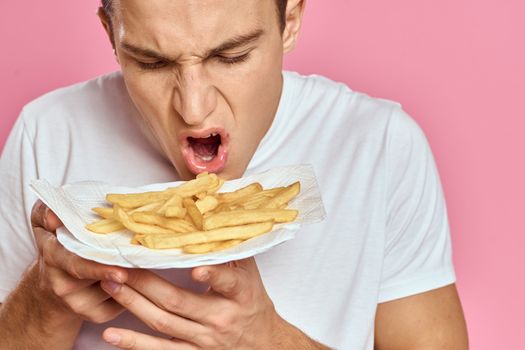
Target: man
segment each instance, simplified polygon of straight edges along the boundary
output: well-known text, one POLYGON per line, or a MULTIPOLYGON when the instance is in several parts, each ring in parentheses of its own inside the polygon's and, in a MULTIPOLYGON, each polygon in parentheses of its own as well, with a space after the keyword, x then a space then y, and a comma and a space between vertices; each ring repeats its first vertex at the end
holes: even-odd
POLYGON ((106 1, 99 12, 122 71, 46 95, 25 107, 6 145, 0 165, 1 288, 0 331, 3 349, 103 349, 107 348, 148 349, 467 349, 465 324, 455 287, 445 206, 437 174, 426 140, 418 127, 395 103, 373 99, 326 79, 281 72, 282 56, 294 47, 301 24, 304 0, 150 1, 106 1), (131 186, 190 178, 205 170, 231 179, 277 166, 310 162, 316 171, 328 217, 324 222, 302 228, 297 238, 254 258, 217 266, 204 266, 189 270, 150 271, 102 265, 71 254, 62 247, 53 234, 61 221, 41 203, 34 205, 30 222, 25 220, 35 199, 26 186, 31 179, 44 178, 57 185, 84 180, 99 180, 131 186))

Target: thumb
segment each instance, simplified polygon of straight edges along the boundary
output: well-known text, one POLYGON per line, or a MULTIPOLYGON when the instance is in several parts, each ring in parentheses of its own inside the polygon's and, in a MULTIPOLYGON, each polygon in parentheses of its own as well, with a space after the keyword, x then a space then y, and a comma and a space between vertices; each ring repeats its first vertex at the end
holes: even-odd
POLYGON ((51 210, 39 199, 34 205, 32 209, 31 216, 32 227, 39 227, 44 229, 49 232, 55 232, 58 227, 62 226, 62 223, 56 214, 51 210))
POLYGON ((228 298, 242 300, 244 300, 246 295, 251 295, 250 290, 257 288, 262 284, 255 260, 252 257, 247 259, 239 260, 223 264, 208 266, 202 266, 194 268, 192 274, 194 279, 200 282, 208 283, 212 290, 228 298))

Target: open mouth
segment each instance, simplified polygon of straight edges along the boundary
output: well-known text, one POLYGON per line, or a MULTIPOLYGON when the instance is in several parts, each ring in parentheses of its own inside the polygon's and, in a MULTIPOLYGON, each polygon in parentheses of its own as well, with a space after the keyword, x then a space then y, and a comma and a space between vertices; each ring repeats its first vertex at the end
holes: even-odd
POLYGON ((228 151, 227 146, 229 138, 223 130, 218 129, 214 130, 206 130, 198 132, 188 132, 181 135, 183 147, 182 152, 186 163, 189 169, 192 173, 197 174, 204 172, 215 173, 219 172, 224 168, 227 158, 228 151))
POLYGON ((188 137, 187 139, 190 147, 193 149, 194 155, 204 162, 209 162, 213 160, 213 158, 217 156, 218 151, 221 144, 221 137, 218 133, 213 133, 208 137, 204 138, 200 138, 188 137))

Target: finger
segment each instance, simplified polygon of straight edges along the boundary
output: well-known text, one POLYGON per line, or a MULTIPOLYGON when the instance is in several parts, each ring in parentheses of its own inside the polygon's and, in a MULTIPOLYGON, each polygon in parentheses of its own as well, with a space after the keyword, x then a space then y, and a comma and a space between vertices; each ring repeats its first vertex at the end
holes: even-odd
POLYGON ((101 285, 104 290, 113 297, 113 299, 123 306, 140 319, 152 329, 163 334, 181 339, 185 341, 194 341, 198 339, 198 336, 204 334, 206 330, 204 326, 191 320, 185 318, 168 312, 158 307, 139 293, 128 286, 123 284, 118 284, 110 282, 102 282, 101 285))
POLYGON ((105 341, 112 345, 116 346, 122 349, 126 349, 143 350, 147 349, 184 350, 194 350, 199 349, 195 346, 184 341, 166 339, 144 334, 134 331, 126 329, 114 328, 108 328, 103 332, 102 337, 105 341))
POLYGON ((71 308, 73 312, 83 315, 87 315, 97 306, 101 304, 112 297, 107 293, 100 287, 99 282, 85 288, 79 290, 73 293, 67 295, 63 297, 63 301, 71 308))
POLYGON ((62 223, 56 214, 49 209, 41 200, 37 200, 34 205, 32 209, 31 216, 31 222, 33 227, 41 227, 45 229, 50 232, 55 232, 58 227, 62 226, 62 223))
POLYGON ((126 309, 119 304, 113 299, 109 299, 93 308, 93 310, 89 312, 89 314, 83 317, 85 319, 91 322, 99 324, 105 323, 111 321, 117 317, 126 310, 126 309))
POLYGON ((64 302, 69 306, 72 311, 86 320, 96 323, 103 323, 113 319, 125 310, 122 306, 115 301, 100 287, 99 282, 88 287, 71 294, 63 298, 64 302))
POLYGON ((93 284, 97 283, 97 281, 89 279, 80 280, 72 277, 64 271, 57 268, 51 267, 47 267, 47 281, 55 295, 62 297, 72 294, 81 289, 89 286, 93 284))
MULTIPOLYGON (((44 247, 48 244, 51 242, 49 242, 47 241, 56 241, 56 236, 52 233, 40 227, 33 227, 33 232, 38 250, 40 255, 43 255, 44 247)), ((50 243, 52 244, 54 243, 52 242, 50 243)))
POLYGON ((208 266, 202 266, 194 269, 192 272, 194 279, 201 282, 207 282, 212 290, 228 298, 233 299, 241 296, 243 292, 250 283, 250 273, 243 268, 238 267, 236 262, 233 263, 208 266))
POLYGON ((66 272, 75 279, 108 280, 120 283, 125 282, 127 275, 126 269, 120 267, 105 265, 89 260, 84 259, 68 251, 60 244, 55 236, 41 229, 36 228, 39 234, 46 236, 44 241, 41 243, 42 247, 42 254, 47 264, 60 269, 66 272))
POLYGON ((134 289, 161 308, 170 312, 201 323, 204 323, 210 312, 210 298, 208 295, 196 294, 184 289, 176 287, 168 281, 148 270, 143 270, 137 269, 135 270, 129 270, 126 284, 134 289))

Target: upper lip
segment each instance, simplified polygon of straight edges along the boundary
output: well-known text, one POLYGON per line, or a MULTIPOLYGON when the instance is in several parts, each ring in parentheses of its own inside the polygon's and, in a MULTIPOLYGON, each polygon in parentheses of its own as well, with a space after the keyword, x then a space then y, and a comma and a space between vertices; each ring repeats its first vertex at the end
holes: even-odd
POLYGON ((189 144, 188 138, 206 138, 213 134, 219 134, 221 138, 221 144, 225 145, 228 141, 229 137, 228 133, 223 128, 219 127, 211 127, 206 129, 194 130, 185 130, 179 133, 179 140, 182 145, 186 146, 190 145, 189 144))

